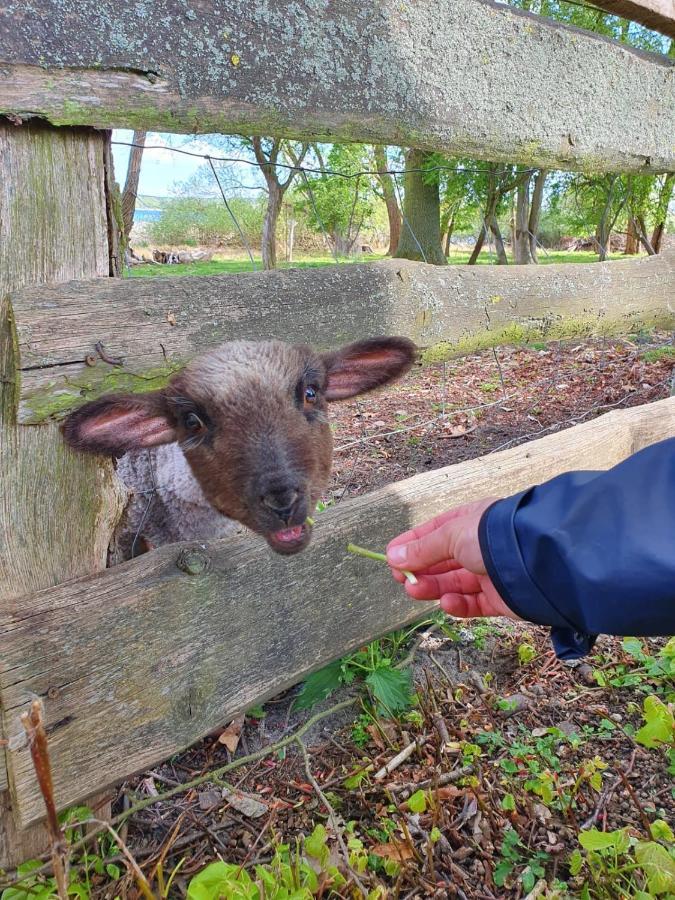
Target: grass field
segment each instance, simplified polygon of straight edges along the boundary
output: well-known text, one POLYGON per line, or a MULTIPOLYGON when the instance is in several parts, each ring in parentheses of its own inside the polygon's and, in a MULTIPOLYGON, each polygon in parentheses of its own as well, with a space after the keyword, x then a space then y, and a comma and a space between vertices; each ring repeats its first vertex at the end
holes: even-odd
MULTIPOLYGON (((247 256, 233 259, 216 259, 206 262, 197 262, 188 264, 139 266, 131 269, 129 274, 133 277, 148 277, 163 276, 232 274, 253 271, 253 266, 247 256)), ((567 251, 541 251, 540 256, 541 264, 560 263, 585 263, 597 261, 597 254, 590 251, 571 252, 567 251)), ((329 255, 300 258, 292 263, 281 262, 278 268, 310 268, 336 264, 335 258, 329 255)), ((353 264, 380 260, 387 258, 379 254, 365 254, 357 258, 340 258, 338 264, 353 264)), ((452 264, 466 264, 470 256, 470 250, 453 251, 448 261, 452 264)), ((477 264, 487 265, 496 263, 494 253, 482 252, 477 264)), ((624 257, 621 253, 610 254, 610 259, 619 259, 624 257)), ((259 256, 255 261, 257 270, 262 268, 259 256)))

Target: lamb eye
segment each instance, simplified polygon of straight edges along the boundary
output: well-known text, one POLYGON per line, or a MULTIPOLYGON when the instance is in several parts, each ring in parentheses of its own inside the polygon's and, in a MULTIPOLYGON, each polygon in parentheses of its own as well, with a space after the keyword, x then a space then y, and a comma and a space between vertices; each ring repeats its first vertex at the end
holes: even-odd
POLYGON ((313 387, 310 386, 305 388, 304 393, 304 402, 310 405, 316 403, 317 399, 317 390, 313 387))
POLYGON ((185 416, 184 423, 187 430, 193 433, 197 433, 205 429, 205 424, 196 413, 190 412, 185 416))

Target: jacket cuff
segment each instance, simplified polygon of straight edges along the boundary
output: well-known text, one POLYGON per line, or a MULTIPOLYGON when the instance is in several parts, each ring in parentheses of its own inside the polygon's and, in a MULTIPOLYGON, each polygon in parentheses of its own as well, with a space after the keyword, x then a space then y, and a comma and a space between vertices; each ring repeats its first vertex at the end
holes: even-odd
POLYGON ((595 642, 596 636, 580 633, 574 623, 564 617, 548 599, 531 577, 526 567, 519 545, 514 519, 517 510, 532 488, 505 499, 497 501, 484 512, 479 524, 478 535, 481 552, 487 573, 507 606, 519 617, 535 624, 552 627, 552 640, 557 656, 562 659, 576 659, 588 653, 595 642))

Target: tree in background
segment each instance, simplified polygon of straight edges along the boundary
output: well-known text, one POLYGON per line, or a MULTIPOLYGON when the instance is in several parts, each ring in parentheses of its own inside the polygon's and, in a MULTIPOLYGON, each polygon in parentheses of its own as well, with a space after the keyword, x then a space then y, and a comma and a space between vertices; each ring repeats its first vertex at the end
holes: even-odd
POLYGON ((354 252, 361 230, 374 214, 374 195, 369 177, 358 174, 369 170, 369 151, 364 144, 332 144, 326 157, 320 145, 313 147, 323 173, 308 175, 298 187, 298 193, 303 196, 303 209, 312 227, 326 233, 337 255, 347 256, 354 252))
POLYGON ((280 156, 294 166, 300 167, 310 147, 307 143, 300 145, 284 139, 254 137, 250 139, 244 137, 241 142, 246 146, 249 141, 267 186, 267 206, 262 235, 262 260, 264 269, 273 269, 277 266, 276 246, 277 228, 284 197, 296 176, 299 172, 299 168, 285 169, 285 178, 280 177, 277 164, 280 156))
POLYGON ((133 225, 143 153, 147 131, 134 131, 132 141, 133 145, 130 149, 129 158, 125 182, 122 194, 123 240, 125 247, 129 242, 129 236, 133 225))
POLYGON ((475 189, 476 165, 475 160, 464 160, 444 157, 438 154, 437 161, 439 167, 441 209, 440 226, 444 247, 444 256, 449 257, 452 236, 456 232, 474 231, 479 217, 479 206, 475 189))
POLYGON ((514 263, 521 264, 538 263, 538 235, 545 185, 548 172, 542 168, 537 170, 527 170, 516 186, 516 194, 513 215, 512 238, 512 248, 514 263))
POLYGON ((518 167, 495 163, 487 163, 484 171, 477 174, 473 183, 476 194, 484 199, 479 233, 468 264, 475 264, 485 241, 489 239, 490 233, 494 238, 498 264, 506 265, 508 260, 498 218, 506 209, 508 196, 528 177, 529 170, 519 170, 518 167))
POLYGON ((448 263, 441 244, 439 174, 436 168, 436 154, 416 149, 408 149, 405 154, 405 165, 403 211, 403 221, 400 238, 395 257, 421 261, 437 265, 444 265, 448 263))
POLYGON ((373 166, 377 174, 377 179, 380 189, 374 188, 375 193, 385 204, 387 212, 389 227, 389 247, 386 255, 394 256, 399 244, 402 220, 394 179, 389 170, 389 164, 387 148, 381 145, 374 145, 373 150, 373 166))
MULTIPOLYGON (((653 217, 654 221, 653 229, 651 239, 651 243, 655 253, 660 253, 663 245, 663 239, 666 232, 666 226, 671 201, 675 187, 675 176, 672 172, 666 175, 657 176, 656 181, 656 200, 653 217)), ((672 45, 675 49, 675 40, 672 45)))

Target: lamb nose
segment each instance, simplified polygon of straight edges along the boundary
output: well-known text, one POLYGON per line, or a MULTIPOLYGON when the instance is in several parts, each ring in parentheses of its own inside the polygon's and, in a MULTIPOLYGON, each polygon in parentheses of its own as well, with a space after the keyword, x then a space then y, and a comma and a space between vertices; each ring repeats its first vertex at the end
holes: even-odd
POLYGON ((299 497, 298 491, 294 489, 282 489, 269 492, 261 498, 261 503, 272 511, 282 519, 288 519, 291 515, 299 497))

